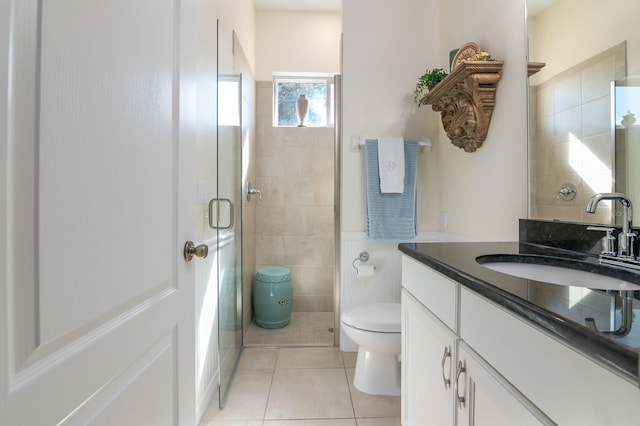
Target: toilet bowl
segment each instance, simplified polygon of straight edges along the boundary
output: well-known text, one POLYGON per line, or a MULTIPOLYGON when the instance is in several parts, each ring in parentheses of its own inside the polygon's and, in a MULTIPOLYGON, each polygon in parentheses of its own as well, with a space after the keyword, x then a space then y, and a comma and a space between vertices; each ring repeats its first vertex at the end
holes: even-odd
POLYGON ((347 309, 342 314, 341 325, 346 335, 358 345, 358 350, 354 380, 355 387, 365 393, 376 395, 400 395, 400 363, 401 341, 401 305, 397 303, 378 303, 347 309))

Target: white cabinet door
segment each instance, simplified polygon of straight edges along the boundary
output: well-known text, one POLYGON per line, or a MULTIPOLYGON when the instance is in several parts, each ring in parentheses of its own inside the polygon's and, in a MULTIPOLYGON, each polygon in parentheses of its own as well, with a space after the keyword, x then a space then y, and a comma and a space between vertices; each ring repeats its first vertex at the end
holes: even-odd
POLYGON ((549 421, 518 392, 513 388, 479 357, 465 346, 464 342, 460 342, 458 352, 459 360, 456 367, 456 378, 454 378, 454 388, 459 426, 505 426, 550 425, 554 423, 549 421))
POLYGON ((471 291, 464 289, 461 293, 461 337, 469 346, 547 415, 559 424, 599 425, 636 425, 640 423, 634 410, 621 410, 620 407, 640 407, 640 392, 637 385, 613 373, 563 342, 558 340, 471 291))
POLYGON ((434 425, 455 425, 452 388, 452 377, 456 348, 456 335, 403 288, 402 293, 402 422, 403 426, 434 425))
POLYGON ((185 240, 193 238, 195 116, 194 79, 196 0, 36 1, 0 1, 0 148, 0 325, 0 425, 195 425, 194 307, 193 264, 185 263, 182 252, 185 240))

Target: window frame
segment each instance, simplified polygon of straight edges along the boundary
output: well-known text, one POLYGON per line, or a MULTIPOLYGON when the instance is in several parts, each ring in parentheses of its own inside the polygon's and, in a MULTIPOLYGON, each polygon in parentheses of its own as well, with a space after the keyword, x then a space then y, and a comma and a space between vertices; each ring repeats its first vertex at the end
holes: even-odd
POLYGON ((278 123, 279 110, 278 105, 278 83, 319 83, 324 82, 327 90, 327 97, 325 103, 325 111, 327 119, 326 124, 321 126, 309 125, 305 125, 305 127, 318 128, 333 128, 335 124, 334 109, 335 111, 335 75, 324 73, 274 73, 272 81, 272 112, 272 123, 273 127, 279 127, 283 128, 298 127, 295 125, 282 125, 278 123))

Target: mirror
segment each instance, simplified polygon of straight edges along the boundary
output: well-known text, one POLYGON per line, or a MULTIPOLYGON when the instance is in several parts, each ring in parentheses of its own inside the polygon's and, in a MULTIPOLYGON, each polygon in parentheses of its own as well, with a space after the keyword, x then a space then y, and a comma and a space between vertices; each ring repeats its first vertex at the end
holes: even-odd
POLYGON ((635 0, 617 0, 611 3, 598 0, 526 0, 528 13, 529 61, 546 63, 545 67, 530 77, 529 142, 529 218, 577 222, 611 224, 615 222, 617 206, 609 204, 599 205, 595 215, 584 212, 587 201, 596 192, 622 192, 629 195, 635 205, 640 209, 640 182, 637 170, 640 160, 640 120, 640 37, 637 26, 640 21, 640 8, 635 0))

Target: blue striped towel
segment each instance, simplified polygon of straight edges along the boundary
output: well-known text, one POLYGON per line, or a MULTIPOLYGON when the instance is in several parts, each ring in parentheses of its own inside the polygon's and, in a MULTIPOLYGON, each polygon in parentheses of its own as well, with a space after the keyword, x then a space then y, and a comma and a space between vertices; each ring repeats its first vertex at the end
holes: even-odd
POLYGON ((392 240, 413 239, 417 234, 416 205, 416 178, 418 145, 417 141, 405 141, 405 177, 403 193, 381 193, 378 162, 378 140, 366 140, 365 147, 365 181, 367 228, 367 238, 374 240, 392 240))

